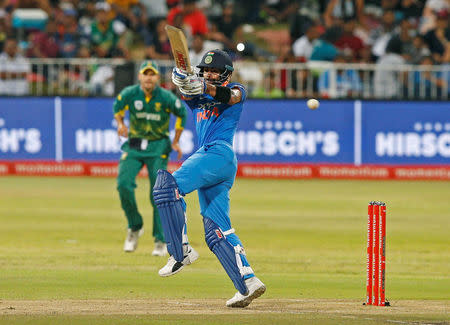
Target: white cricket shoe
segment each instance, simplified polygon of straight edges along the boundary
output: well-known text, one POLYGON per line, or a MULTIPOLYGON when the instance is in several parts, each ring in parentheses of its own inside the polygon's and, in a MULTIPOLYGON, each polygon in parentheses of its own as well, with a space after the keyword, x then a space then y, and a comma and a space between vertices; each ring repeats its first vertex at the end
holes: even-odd
POLYGON ((266 290, 265 285, 256 277, 251 278, 247 279, 246 278, 245 283, 248 289, 248 294, 244 296, 238 291, 234 296, 234 297, 227 301, 226 304, 227 307, 242 308, 247 306, 255 299, 261 296, 266 290))
POLYGON ((144 230, 142 227, 140 230, 132 231, 129 227, 126 239, 124 243, 124 251, 127 252, 131 252, 135 251, 138 245, 138 241, 140 236, 143 234, 144 230))
POLYGON ((155 244, 153 252, 152 250, 152 255, 155 256, 165 256, 167 253, 167 247, 166 243, 160 241, 156 241, 155 244))
POLYGON ((199 254, 189 245, 188 244, 187 251, 184 255, 184 258, 182 262, 177 262, 174 258, 173 256, 170 256, 167 263, 164 267, 159 270, 158 274, 162 277, 167 277, 173 275, 177 273, 183 269, 185 265, 188 265, 192 263, 199 258, 199 254))

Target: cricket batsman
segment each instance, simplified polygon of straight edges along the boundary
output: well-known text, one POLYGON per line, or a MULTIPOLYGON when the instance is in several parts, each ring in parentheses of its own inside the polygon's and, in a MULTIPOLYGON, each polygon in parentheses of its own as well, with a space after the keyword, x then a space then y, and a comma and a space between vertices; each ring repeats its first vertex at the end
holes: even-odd
POLYGON ((206 244, 219 260, 238 292, 225 305, 229 307, 246 307, 256 298, 262 295, 267 287, 256 277, 247 259, 243 245, 231 225, 229 213, 230 203, 229 192, 234 182, 237 169, 237 160, 233 148, 233 139, 246 97, 246 89, 240 83, 230 83, 233 67, 232 61, 226 51, 214 50, 206 53, 197 67, 201 70, 197 75, 189 75, 177 68, 173 69, 172 80, 179 89, 193 114, 200 148, 182 164, 180 168, 172 174, 164 170, 159 170, 154 190, 155 201, 159 210, 170 257, 166 265, 159 270, 159 275, 165 277, 175 274, 196 260, 199 255, 189 244, 186 227, 186 204, 182 196, 197 190, 204 227, 206 244))
POLYGON ((153 236, 155 240, 155 247, 151 255, 160 256, 166 255, 167 250, 158 210, 155 206, 152 189, 155 184, 158 170, 166 170, 170 151, 175 150, 178 154, 178 160, 183 155, 179 145, 179 140, 185 124, 186 116, 186 110, 180 99, 169 91, 162 88, 158 85, 160 76, 157 65, 151 61, 146 61, 141 64, 138 77, 140 83, 123 89, 117 97, 113 106, 114 116, 117 123, 117 131, 119 136, 128 138, 121 148, 123 152, 119 162, 117 182, 117 189, 119 193, 122 208, 128 221, 128 231, 124 246, 124 252, 132 252, 136 250, 139 238, 143 232, 143 219, 138 210, 135 196, 136 178, 143 165, 146 165, 150 182, 150 200, 153 207, 153 236), (175 125, 175 135, 172 143, 169 138, 169 122, 171 113, 177 117, 175 125), (125 111, 128 111, 129 119, 129 129, 124 122, 125 111))

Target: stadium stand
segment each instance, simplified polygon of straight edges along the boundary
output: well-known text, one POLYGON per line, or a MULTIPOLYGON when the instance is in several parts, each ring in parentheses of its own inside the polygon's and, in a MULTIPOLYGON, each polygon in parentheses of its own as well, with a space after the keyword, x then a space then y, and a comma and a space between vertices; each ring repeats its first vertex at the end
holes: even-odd
POLYGON ((271 93, 271 88, 281 90, 276 94, 291 98, 310 96, 328 98, 449 99, 450 32, 449 23, 450 0, 283 0, 247 1, 238 4, 232 0, 114 0, 98 1, 76 0, 0 0, 0 83, 4 85, 16 83, 22 87, 2 87, 2 95, 44 95, 111 96, 117 92, 113 84, 124 77, 115 75, 125 71, 124 66, 136 68, 143 58, 159 60, 162 68, 162 84, 169 89, 173 88, 168 77, 172 65, 170 47, 163 28, 167 22, 183 29, 192 47, 192 53, 214 48, 222 48, 229 52, 241 72, 236 78, 247 83, 251 94, 271 93), (45 17, 44 24, 36 24, 36 17, 45 17))

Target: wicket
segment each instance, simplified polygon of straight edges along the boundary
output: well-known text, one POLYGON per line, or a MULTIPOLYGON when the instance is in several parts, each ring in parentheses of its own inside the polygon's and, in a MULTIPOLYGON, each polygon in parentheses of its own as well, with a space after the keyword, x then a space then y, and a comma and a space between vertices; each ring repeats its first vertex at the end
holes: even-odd
POLYGON ((389 306, 389 302, 385 299, 385 276, 386 254, 386 205, 384 202, 376 201, 371 201, 368 206, 367 243, 367 269, 366 292, 366 305, 385 306, 389 306))

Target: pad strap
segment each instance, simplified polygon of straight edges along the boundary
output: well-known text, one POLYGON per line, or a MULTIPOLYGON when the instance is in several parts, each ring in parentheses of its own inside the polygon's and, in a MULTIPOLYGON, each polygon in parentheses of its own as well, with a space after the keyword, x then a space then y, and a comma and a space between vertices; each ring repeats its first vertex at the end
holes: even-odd
POLYGON ((230 229, 226 231, 223 231, 223 233, 226 237, 227 236, 230 234, 235 233, 235 229, 233 228, 230 229))
MULTIPOLYGON (((243 266, 239 253, 238 254, 235 247, 231 243, 227 241, 226 236, 219 226, 209 218, 205 218, 203 219, 205 231, 205 241, 210 249, 217 257, 236 288, 241 294, 246 295, 248 294, 248 289, 244 280, 244 273, 249 274, 254 272, 246 273, 252 268, 243 266)), ((244 248, 239 246, 238 251, 244 248)))

